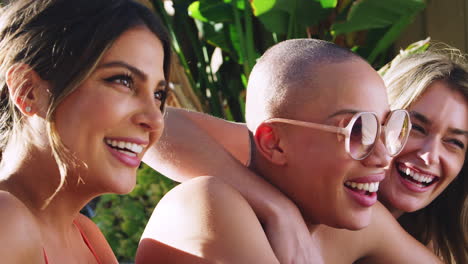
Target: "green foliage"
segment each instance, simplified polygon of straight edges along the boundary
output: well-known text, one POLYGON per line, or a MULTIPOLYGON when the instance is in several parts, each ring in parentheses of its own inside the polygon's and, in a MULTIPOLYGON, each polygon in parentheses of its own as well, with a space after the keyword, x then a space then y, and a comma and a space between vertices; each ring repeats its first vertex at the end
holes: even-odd
POLYGON ((135 255, 139 240, 155 206, 166 192, 175 186, 175 183, 143 164, 137 175, 137 184, 133 191, 127 195, 106 194, 101 197, 97 204, 96 211, 96 215, 93 219, 107 239, 117 257, 121 261, 126 261, 133 260, 135 255))
POLYGON ((430 39, 429 37, 425 39, 415 42, 409 45, 404 50, 400 50, 399 54, 392 60, 377 71, 382 76, 386 75, 385 74, 391 66, 392 64, 396 63, 406 56, 417 53, 423 52, 427 50, 429 48, 430 44, 430 39))
POLYGON ((244 121, 244 112, 246 81, 258 57, 274 44, 286 39, 310 37, 332 41, 340 45, 351 49, 369 61, 377 69, 387 62, 389 49, 403 30, 425 6, 425 0, 198 0, 173 0, 174 14, 168 15, 161 0, 151 0, 155 9, 164 19, 173 37, 175 50, 178 55, 193 88, 203 104, 205 111, 217 116, 237 121, 244 121), (214 56, 216 49, 221 51, 221 59, 214 56), (219 59, 218 65, 214 66, 219 59))

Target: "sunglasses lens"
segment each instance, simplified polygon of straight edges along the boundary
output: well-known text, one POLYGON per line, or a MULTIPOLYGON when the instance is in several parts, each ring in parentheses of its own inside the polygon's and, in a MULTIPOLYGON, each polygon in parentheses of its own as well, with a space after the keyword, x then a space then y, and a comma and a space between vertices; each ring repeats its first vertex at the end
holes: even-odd
POLYGON ((356 119, 351 129, 350 139, 349 146, 351 156, 355 159, 360 160, 366 157, 372 150, 375 144, 378 133, 379 125, 377 118, 373 114, 369 113, 363 113, 356 119))
POLYGON ((393 156, 397 155, 402 149, 408 137, 410 130, 410 120, 408 115, 406 111, 398 110, 393 112, 387 122, 385 130, 385 141, 387 149, 390 155, 393 156))

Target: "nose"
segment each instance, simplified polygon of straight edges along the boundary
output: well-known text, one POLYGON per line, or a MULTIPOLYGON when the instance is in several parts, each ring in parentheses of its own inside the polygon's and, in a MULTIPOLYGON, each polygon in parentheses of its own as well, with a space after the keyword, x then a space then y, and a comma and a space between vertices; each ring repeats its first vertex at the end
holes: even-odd
POLYGON ((428 166, 433 164, 437 164, 439 161, 439 147, 437 143, 437 139, 434 137, 429 137, 425 140, 421 146, 421 147, 417 152, 417 156, 428 166))
POLYGON ((141 100, 138 105, 138 111, 134 114, 132 119, 135 124, 142 128, 146 131, 150 132, 157 131, 162 131, 164 124, 163 115, 158 104, 156 104, 154 100, 141 100))
POLYGON ((384 168, 387 167, 390 163, 391 159, 385 146, 381 139, 379 139, 376 143, 376 144, 373 150, 369 156, 361 161, 365 167, 370 167, 384 168))

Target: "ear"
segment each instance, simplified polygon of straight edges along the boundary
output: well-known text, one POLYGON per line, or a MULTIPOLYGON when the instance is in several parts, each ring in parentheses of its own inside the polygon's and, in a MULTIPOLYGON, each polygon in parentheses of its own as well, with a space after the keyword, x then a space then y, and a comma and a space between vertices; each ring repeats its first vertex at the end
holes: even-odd
POLYGON ((277 165, 285 165, 287 160, 285 154, 281 145, 281 139, 278 134, 276 130, 270 124, 266 123, 262 123, 257 129, 255 135, 255 139, 257 146, 257 150, 267 159, 271 162, 277 165))
POLYGON ((6 83, 8 87, 10 98, 12 98, 15 105, 25 116, 31 116, 38 113, 45 113, 44 109, 47 109, 47 103, 49 99, 48 91, 49 83, 41 78, 38 73, 29 66, 30 65, 18 63, 10 67, 6 73, 6 83))

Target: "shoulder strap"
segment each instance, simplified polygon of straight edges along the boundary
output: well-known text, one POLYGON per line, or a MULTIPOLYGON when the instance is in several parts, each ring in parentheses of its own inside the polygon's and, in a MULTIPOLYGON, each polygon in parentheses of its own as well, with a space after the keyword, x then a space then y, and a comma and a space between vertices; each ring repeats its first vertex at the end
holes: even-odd
POLYGON ((95 251, 91 245, 89 241, 82 230, 79 224, 75 221, 73 221, 74 225, 77 227, 80 232, 81 236, 82 236, 83 240, 94 256, 99 264, 101 264, 101 263, 95 251))

